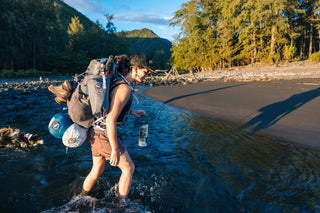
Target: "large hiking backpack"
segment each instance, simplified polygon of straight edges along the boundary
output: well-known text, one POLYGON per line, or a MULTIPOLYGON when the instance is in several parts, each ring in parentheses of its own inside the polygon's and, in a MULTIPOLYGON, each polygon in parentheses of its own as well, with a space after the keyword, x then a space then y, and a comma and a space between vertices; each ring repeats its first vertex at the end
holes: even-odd
POLYGON ((115 78, 116 70, 116 66, 113 60, 113 56, 109 56, 109 58, 95 59, 91 60, 88 67, 86 71, 79 76, 83 79, 77 79, 78 84, 71 97, 67 102, 68 108, 68 113, 72 121, 86 128, 90 128, 95 120, 104 116, 108 113, 109 109, 109 102, 110 100, 109 93, 111 81, 115 78))

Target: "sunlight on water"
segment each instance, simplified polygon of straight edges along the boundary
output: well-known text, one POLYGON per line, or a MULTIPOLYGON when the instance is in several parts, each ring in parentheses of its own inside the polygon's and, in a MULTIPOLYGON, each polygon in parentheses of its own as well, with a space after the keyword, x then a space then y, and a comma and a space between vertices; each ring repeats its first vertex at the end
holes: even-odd
POLYGON ((136 166, 130 194, 126 204, 120 204, 114 192, 120 175, 120 169, 108 166, 93 189, 91 196, 79 197, 82 184, 92 165, 90 146, 88 142, 75 149, 70 149, 67 154, 60 140, 53 138, 47 130, 48 122, 54 114, 61 112, 63 107, 56 104, 47 90, 40 89, 28 93, 18 90, 0 93, 0 112, 1 126, 12 126, 27 132, 38 133, 46 141, 43 146, 28 150, 9 148, 0 149, 0 212, 147 212, 320 212, 320 177, 319 173, 320 163, 320 150, 303 147, 265 135, 255 135, 235 124, 216 120, 174 108, 137 94, 141 102, 132 107, 144 109, 150 116, 148 146, 138 147, 138 127, 134 126, 135 118, 129 117, 123 137, 128 151, 136 166))

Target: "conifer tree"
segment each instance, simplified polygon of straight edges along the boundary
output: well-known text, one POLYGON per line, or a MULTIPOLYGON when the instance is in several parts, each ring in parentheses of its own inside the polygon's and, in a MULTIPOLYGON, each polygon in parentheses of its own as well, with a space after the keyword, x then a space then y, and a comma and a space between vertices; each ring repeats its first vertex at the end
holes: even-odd
POLYGON ((24 47, 26 44, 24 37, 27 31, 27 25, 24 10, 24 3, 20 0, 16 1, 6 0, 2 0, 1 5, 0 28, 0 60, 2 65, 1 69, 9 69, 13 70, 16 67, 22 64, 23 66, 24 57, 23 53, 24 51, 24 47), (15 14, 20 14, 20 16, 16 16, 15 14))
POLYGON ((201 42, 199 34, 201 34, 201 25, 198 14, 199 14, 199 6, 197 0, 192 0, 182 5, 180 10, 176 12, 176 13, 172 20, 171 25, 175 26, 176 25, 181 25, 181 31, 177 38, 177 42, 173 43, 173 54, 172 56, 175 60, 177 67, 194 66, 198 66, 199 61, 196 57, 201 56, 201 42))
POLYGON ((70 50, 76 52, 80 52, 85 51, 85 47, 83 46, 87 43, 86 41, 84 33, 85 33, 83 24, 81 23, 80 22, 79 17, 75 16, 71 18, 71 21, 68 27, 67 33, 68 33, 70 38, 69 42, 69 46, 70 50))
MULTIPOLYGON (((314 35, 315 27, 318 27, 319 25, 319 20, 320 0, 304 0, 303 2, 305 6, 306 11, 305 16, 305 20, 309 27, 309 43, 308 48, 309 50, 308 53, 309 58, 313 52, 314 46, 314 35)), ((320 38, 320 33, 319 36, 320 38)))
POLYGON ((218 22, 216 26, 218 33, 217 39, 220 45, 219 52, 220 57, 221 55, 222 64, 222 68, 224 68, 224 61, 228 62, 228 67, 232 67, 232 58, 238 50, 237 39, 238 34, 240 30, 239 25, 241 20, 239 14, 242 2, 241 0, 229 0, 225 1, 220 1, 220 12, 218 15, 218 22))
POLYGON ((168 66, 166 66, 166 61, 165 52, 162 48, 162 50, 157 50, 154 57, 153 56, 152 62, 152 66, 159 69, 164 69, 168 66))
POLYGON ((176 40, 172 48, 173 52, 172 56, 173 62, 180 68, 186 69, 191 66, 196 70, 210 70, 219 67, 227 67, 225 62, 227 62, 229 67, 235 64, 245 64, 266 61, 270 61, 278 62, 286 56, 287 59, 293 57, 298 49, 302 54, 306 52, 310 55, 314 50, 320 49, 320 33, 319 0, 237 0, 233 1, 225 0, 190 0, 182 5, 171 21, 171 25, 181 25, 181 31, 176 40), (319 33, 317 40, 314 36, 319 33))
POLYGON ((270 50, 269 54, 271 59, 275 61, 275 54, 278 53, 278 55, 277 59, 279 59, 280 51, 284 45, 288 42, 285 38, 284 36, 289 28, 289 26, 287 22, 286 23, 287 18, 285 15, 285 11, 288 5, 287 4, 287 0, 265 0, 267 1, 262 1, 263 7, 263 12, 262 12, 266 25, 270 27, 270 35, 271 33, 270 42, 270 50))
POLYGON ((241 33, 239 33, 239 45, 241 46, 241 50, 239 56, 240 59, 245 60, 250 60, 251 64, 255 63, 257 59, 258 49, 258 39, 262 32, 261 30, 262 26, 259 24, 263 21, 262 12, 262 5, 260 1, 252 0, 247 0, 242 6, 240 15, 239 19, 240 19, 240 28, 241 33))
POLYGON ((71 22, 68 27, 68 30, 67 31, 70 36, 75 36, 73 35, 79 34, 84 32, 84 29, 83 24, 80 23, 79 17, 75 16, 71 18, 71 22))

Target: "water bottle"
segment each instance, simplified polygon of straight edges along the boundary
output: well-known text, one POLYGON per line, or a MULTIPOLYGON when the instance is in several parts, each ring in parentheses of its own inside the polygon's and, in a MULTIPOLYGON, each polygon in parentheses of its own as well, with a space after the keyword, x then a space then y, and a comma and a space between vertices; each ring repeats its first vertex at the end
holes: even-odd
POLYGON ((148 123, 143 124, 141 127, 140 125, 139 132, 139 140, 138 144, 140 147, 144 147, 147 146, 148 129, 148 123))

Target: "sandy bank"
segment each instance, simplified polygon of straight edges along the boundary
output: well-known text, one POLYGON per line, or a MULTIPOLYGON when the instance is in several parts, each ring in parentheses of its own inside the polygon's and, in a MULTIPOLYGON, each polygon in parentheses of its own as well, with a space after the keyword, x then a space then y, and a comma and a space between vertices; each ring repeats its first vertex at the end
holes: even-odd
MULTIPOLYGON (((313 71, 305 71, 295 72, 296 79, 288 76, 283 71, 281 79, 292 79, 290 80, 254 81, 224 81, 205 81, 198 83, 183 85, 160 86, 151 88, 144 91, 145 95, 170 105, 183 109, 188 110, 215 118, 234 122, 245 125, 249 129, 257 133, 267 133, 276 136, 301 144, 314 147, 320 147, 320 87, 320 70, 317 66, 313 71), (312 72, 312 78, 307 79, 304 77, 310 77, 312 72), (310 74, 304 75, 307 72, 310 74)), ((238 72, 237 77, 245 74, 238 72)), ((289 71, 286 73, 291 73, 294 71, 289 71)), ((255 78, 251 80, 257 80, 256 76, 255 78)))

